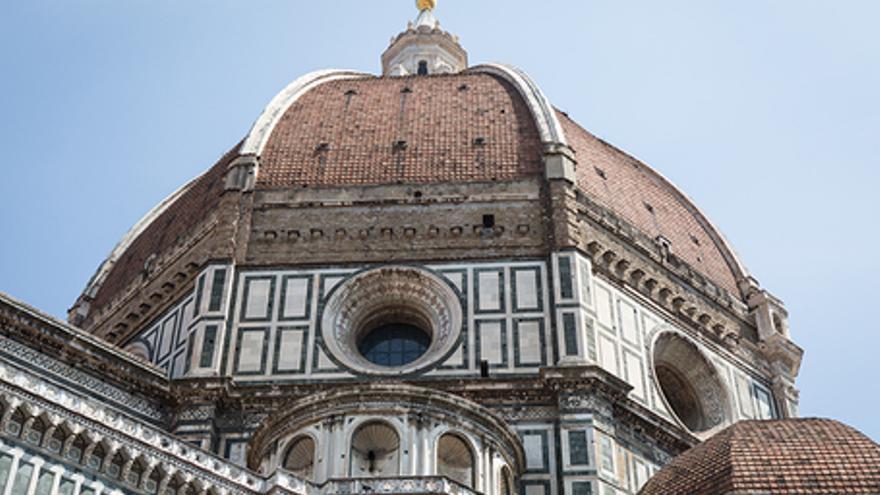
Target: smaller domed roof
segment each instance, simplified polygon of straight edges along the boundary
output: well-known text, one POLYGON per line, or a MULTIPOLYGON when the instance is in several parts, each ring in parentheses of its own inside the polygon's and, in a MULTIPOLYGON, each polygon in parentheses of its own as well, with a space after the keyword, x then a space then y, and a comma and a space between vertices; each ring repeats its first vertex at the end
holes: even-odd
POLYGON ((744 421, 727 428, 710 439, 677 457, 648 481, 639 494, 644 495, 662 494, 667 495, 705 493, 820 494, 880 494, 880 446, 858 431, 837 421, 825 419, 787 419, 768 421, 744 421))

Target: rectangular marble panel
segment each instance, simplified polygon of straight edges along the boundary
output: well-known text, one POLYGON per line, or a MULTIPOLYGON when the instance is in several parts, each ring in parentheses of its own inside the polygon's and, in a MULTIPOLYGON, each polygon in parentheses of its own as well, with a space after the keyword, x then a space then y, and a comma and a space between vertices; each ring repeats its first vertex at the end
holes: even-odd
POLYGON ((596 295, 596 309, 598 321, 610 330, 613 330, 614 326, 613 309, 613 294, 605 287, 597 284, 595 293, 596 295))
POLYGON ((524 495, 547 495, 545 487, 543 484, 527 484, 524 488, 524 495))
POLYGON ((177 313, 175 313, 163 320, 161 332, 161 347, 159 355, 160 358, 166 356, 172 349, 175 338, 174 332, 176 327, 177 319, 177 313))
POLYGON ((282 313, 280 319, 302 319, 308 317, 308 310, 310 302, 309 298, 311 278, 307 277, 283 277, 283 291, 284 296, 282 303, 282 313))
POLYGON ((739 409, 742 417, 750 419, 754 418, 754 410, 751 397, 751 392, 748 379, 744 376, 739 374, 735 374, 736 390, 739 403, 739 409))
POLYGON ((477 309, 481 312, 488 312, 501 311, 503 308, 503 296, 501 286, 501 272, 496 270, 490 270, 482 271, 477 271, 478 297, 479 304, 477 309))
POLYGON ((518 341, 517 342, 517 348, 519 352, 518 365, 541 365, 543 360, 543 348, 541 336, 541 320, 519 320, 515 322, 518 341))
POLYGON ((513 271, 514 275, 516 302, 516 311, 535 311, 540 310, 538 288, 539 290, 538 273, 537 269, 518 269, 513 271))
POLYGON ((193 320, 193 309, 194 305, 192 299, 188 299, 182 306, 180 319, 182 320, 179 326, 179 331, 177 337, 177 342, 176 346, 180 346, 185 345, 188 334, 189 328, 193 320))
POLYGON ((622 338, 628 343, 634 346, 638 346, 640 342, 638 322, 638 313, 636 307, 623 299, 618 299, 618 305, 621 334, 622 338))
POLYGON ((634 476, 633 482, 634 482, 636 491, 640 490, 648 480, 650 476, 650 470, 648 465, 643 461, 639 459, 635 459, 633 472, 634 476))
POLYGON ((240 373, 260 373, 263 369, 263 362, 266 330, 262 329, 257 330, 244 330, 240 332, 240 337, 238 357, 236 371, 240 373))
POLYGON ((480 345, 480 360, 485 360, 491 365, 503 364, 504 360, 503 331, 502 321, 479 321, 478 326, 480 345))
POLYGON ((582 316, 584 327, 585 341, 588 359, 594 362, 598 362, 595 325, 593 318, 582 314, 582 316))
POLYGON ((608 371, 620 377, 620 371, 618 368, 618 358, 616 342, 605 335, 600 333, 599 343, 601 362, 602 367, 608 371))
POLYGON ((578 263, 580 276, 581 303, 587 306, 592 306, 592 284, 589 261, 585 259, 581 258, 578 263))
POLYGON ((280 372, 291 371, 299 371, 303 363, 303 355, 305 330, 301 329, 279 329, 278 346, 277 352, 276 370, 280 372))
POLYGON ((244 320, 264 320, 269 318, 271 313, 271 298, 273 290, 273 279, 269 278, 255 278, 246 280, 245 294, 246 298, 244 316, 244 320))
POLYGON ((543 470, 545 466, 543 436, 536 434, 525 434, 522 438, 524 448, 526 456, 526 470, 543 470))
POLYGON ((614 448, 612 440, 608 437, 604 435, 600 437, 600 466, 602 470, 613 475, 615 473, 614 452, 614 448))
POLYGON ((186 353, 182 348, 181 351, 177 353, 173 359, 173 363, 172 374, 173 377, 179 377, 185 375, 186 361, 186 353))
POLYGON ((645 389, 643 365, 640 356, 631 351, 624 349, 623 353, 624 363, 626 374, 625 380, 634 387, 631 393, 637 400, 645 401, 645 389))

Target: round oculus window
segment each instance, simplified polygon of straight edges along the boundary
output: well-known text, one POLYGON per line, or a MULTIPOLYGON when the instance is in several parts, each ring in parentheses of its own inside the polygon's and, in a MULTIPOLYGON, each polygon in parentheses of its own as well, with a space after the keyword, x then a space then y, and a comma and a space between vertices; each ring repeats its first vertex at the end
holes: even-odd
POLYGON ((362 355, 373 364, 386 367, 397 367, 406 365, 415 361, 426 353, 431 344, 431 336, 417 326, 405 323, 388 323, 369 330, 359 343, 358 348, 362 355))
POLYGON ((459 344, 462 324, 462 309, 459 297, 448 281, 429 271, 408 266, 388 266, 362 272, 347 280, 334 289, 323 310, 321 329, 323 340, 330 354, 346 367, 358 373, 399 376, 419 372, 445 359, 455 346, 459 344))
POLYGON ((715 367, 702 353, 693 342, 674 332, 663 332, 654 342, 653 359, 654 376, 668 408, 685 427, 696 434, 705 436, 729 423, 732 416, 727 390, 715 367))

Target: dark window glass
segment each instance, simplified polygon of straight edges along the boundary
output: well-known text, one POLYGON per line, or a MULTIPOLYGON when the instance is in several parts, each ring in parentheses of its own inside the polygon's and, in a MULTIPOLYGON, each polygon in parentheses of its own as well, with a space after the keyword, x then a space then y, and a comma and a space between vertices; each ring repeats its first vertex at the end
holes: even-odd
POLYGON ((578 431, 570 431, 568 435, 569 439, 570 465, 589 465, 589 458, 586 431, 580 430, 578 431))
POLYGON ((563 313, 563 324, 565 348, 565 354, 568 356, 573 356, 578 354, 578 346, 576 332, 576 324, 575 315, 571 313, 563 313))
POLYGON ((426 351, 430 344, 430 337, 420 328, 406 324, 393 323, 380 326, 369 332, 359 345, 359 350, 366 359, 375 364, 389 367, 406 365, 421 357, 426 351))
POLYGON ((226 270, 216 270, 214 274, 208 311, 216 312, 220 310, 222 301, 223 292, 226 276, 226 270))
POLYGON ((572 489, 573 495, 592 495, 592 486, 591 482, 587 481, 576 481, 572 483, 572 489))
POLYGON ((418 64, 418 75, 425 76, 423 75, 428 75, 428 65, 427 61, 420 61, 418 64))
POLYGON ((562 298, 568 299, 573 297, 572 270, 571 263, 571 259, 567 257, 560 257, 558 262, 560 282, 560 294, 562 298))
POLYGON ((218 328, 215 324, 210 326, 206 327, 202 345, 202 349, 200 357, 200 362, 199 366, 202 368, 210 367, 213 362, 215 343, 218 328))

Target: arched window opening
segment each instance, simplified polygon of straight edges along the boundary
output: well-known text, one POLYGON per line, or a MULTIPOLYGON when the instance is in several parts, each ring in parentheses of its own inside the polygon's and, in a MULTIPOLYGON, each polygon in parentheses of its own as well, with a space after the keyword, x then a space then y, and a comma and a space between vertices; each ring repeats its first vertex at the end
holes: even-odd
POLYGON ((24 434, 24 439, 28 442, 35 445, 41 445, 45 433, 47 429, 47 425, 43 419, 37 417, 24 434))
POLYGON ((134 461, 131 465, 124 481, 130 485, 135 487, 139 486, 143 476, 145 469, 143 465, 140 461, 134 461))
POLYGON ((22 433, 22 428, 26 420, 25 416, 21 409, 17 409, 13 414, 6 426, 6 431, 10 434, 17 437, 22 433))
POLYGON ((92 451, 88 458, 85 461, 87 467, 93 470, 97 471, 101 471, 105 459, 107 455, 107 452, 102 444, 98 444, 92 451))
MULTIPOLYGON (((169 481, 166 487, 165 493, 172 494, 185 494, 183 487, 185 483, 181 476, 175 474, 169 481)), ((164 493, 159 495, 165 495, 164 493)))
POLYGON ((457 435, 449 434, 444 434, 438 442, 437 449, 437 471, 438 475, 444 476, 470 487, 474 487, 474 456, 472 450, 464 440, 457 435))
POLYGON ((125 460, 122 453, 116 453, 110 461, 105 470, 106 474, 111 478, 118 479, 122 473, 122 469, 125 463, 125 460))
POLYGON ((144 483, 144 488, 148 493, 153 494, 157 494, 160 483, 165 476, 165 474, 160 467, 156 467, 150 474, 148 478, 144 483))
POLYGON ((423 76, 428 75, 428 62, 423 60, 418 62, 418 66, 417 73, 418 75, 423 76))
POLYGON ((383 422, 370 422, 360 427, 352 437, 351 446, 351 476, 356 477, 380 477, 395 476, 399 474, 399 436, 393 428, 383 422))
POLYGON ((293 441, 284 459, 284 469, 301 478, 308 480, 312 480, 314 471, 315 447, 315 442, 311 437, 303 436, 293 441))
POLYGON ((65 454, 67 459, 76 463, 87 461, 88 460, 82 459, 84 452, 88 445, 88 444, 82 434, 80 434, 73 440, 65 454))
POLYGON ((51 439, 49 439, 46 445, 48 450, 54 453, 60 453, 63 447, 65 441, 69 434, 63 427, 58 427, 53 431, 51 439))

